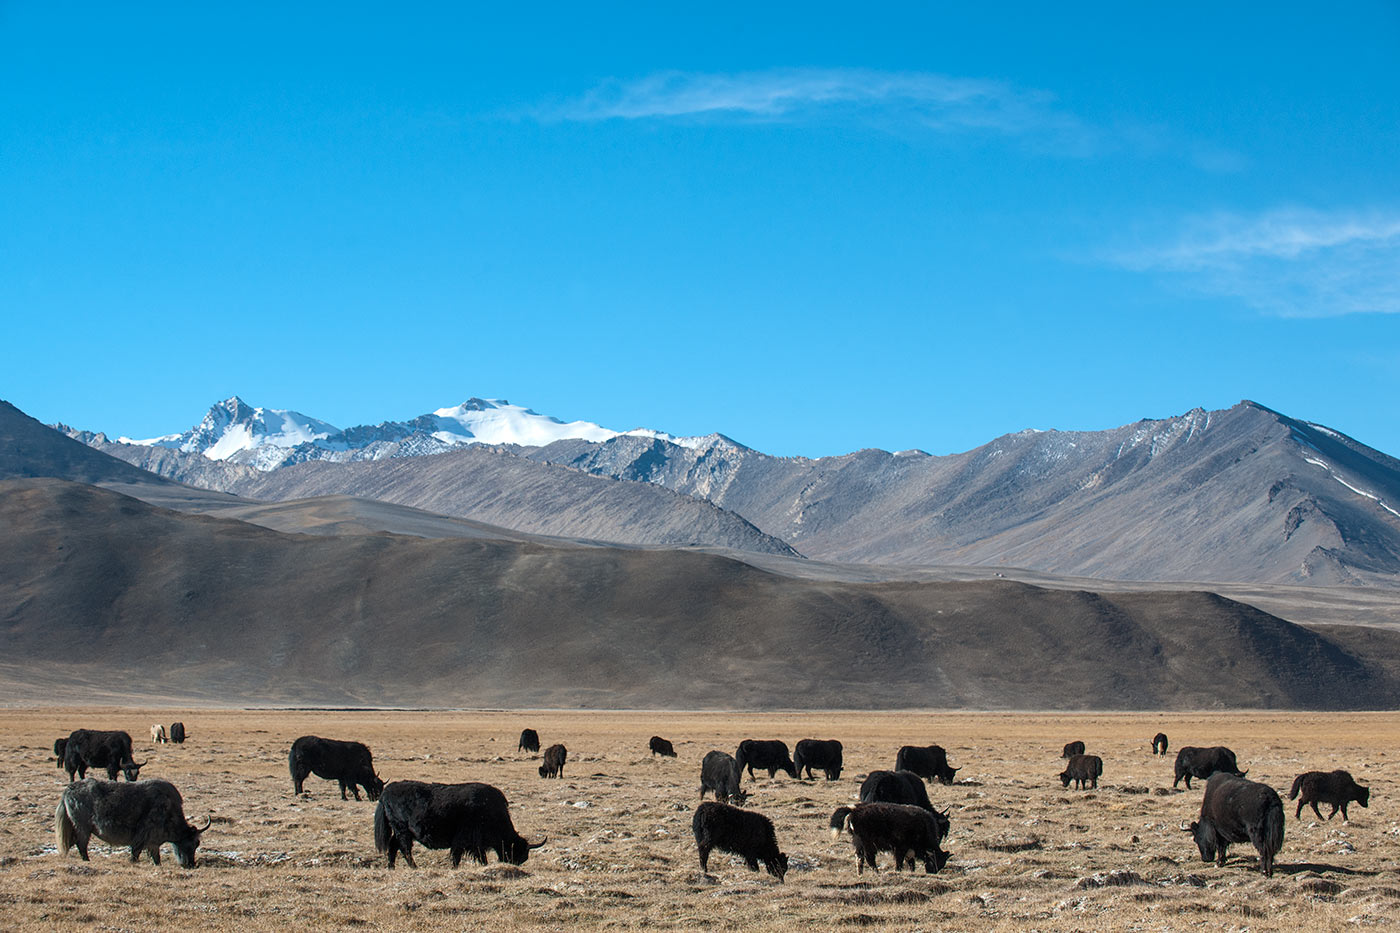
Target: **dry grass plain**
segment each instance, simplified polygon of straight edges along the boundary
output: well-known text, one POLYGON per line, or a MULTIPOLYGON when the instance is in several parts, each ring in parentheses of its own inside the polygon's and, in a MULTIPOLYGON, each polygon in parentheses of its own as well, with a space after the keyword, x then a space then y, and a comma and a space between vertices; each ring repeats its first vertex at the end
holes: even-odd
POLYGON ((207 711, 115 709, 0 710, 0 929, 93 931, 330 929, 439 930, 598 927, 624 929, 798 929, 1171 930, 1193 925, 1225 930, 1356 929, 1400 920, 1400 714, 1133 714, 442 712, 207 711), (302 798, 292 796, 285 755, 294 737, 308 733, 367 742, 384 780, 487 781, 506 791, 517 829, 528 838, 550 837, 525 865, 449 866, 446 853, 418 849, 420 869, 388 869, 373 847, 372 802, 340 801, 335 784, 312 777, 302 798), (196 870, 181 870, 167 854, 158 868, 94 841, 91 863, 57 855, 53 846, 53 812, 66 779, 50 759, 52 740, 78 727, 127 729, 148 762, 142 776, 167 778, 181 788, 191 820, 213 814, 196 870), (1199 809, 1201 790, 1171 791, 1171 759, 1153 758, 1147 743, 1160 728, 1178 746, 1229 744, 1251 775, 1285 792, 1299 771, 1345 767, 1374 790, 1370 809, 1353 806, 1351 823, 1288 817, 1286 841, 1273 879, 1259 875, 1251 846, 1235 846, 1225 869, 1202 863, 1179 824, 1199 809), (840 782, 746 779, 750 807, 771 816, 791 864, 785 885, 717 852, 708 877, 700 875, 689 823, 698 798, 699 760, 712 747, 731 752, 745 738, 838 738, 845 744, 846 772, 840 782), (899 744, 947 746, 959 783, 929 788, 935 804, 952 807, 951 863, 940 875, 893 873, 887 855, 878 874, 857 875, 850 843, 832 841, 825 826, 834 807, 853 801, 860 776, 891 765, 899 744), (1079 738, 1106 762, 1098 791, 1065 791, 1058 782, 1060 747, 1079 738), (544 781, 537 774, 538 759, 514 750, 523 725, 570 749, 564 779, 544 781), (151 746, 149 723, 185 721, 191 740, 183 746, 151 746), (680 759, 654 760, 645 749, 653 732, 674 740, 680 759))

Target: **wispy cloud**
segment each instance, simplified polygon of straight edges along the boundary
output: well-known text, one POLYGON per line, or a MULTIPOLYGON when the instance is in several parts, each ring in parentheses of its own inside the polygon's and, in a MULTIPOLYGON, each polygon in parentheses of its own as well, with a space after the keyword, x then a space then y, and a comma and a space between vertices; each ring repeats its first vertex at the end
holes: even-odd
POLYGON ((743 120, 758 122, 798 122, 854 116, 908 122, 943 131, 982 131, 1013 135, 1034 135, 1051 138, 1056 145, 1091 146, 1093 133, 1074 116, 1057 108, 1053 96, 1043 91, 1018 89, 998 81, 913 72, 885 72, 861 69, 803 68, 726 74, 667 71, 630 81, 608 80, 579 98, 536 114, 545 119, 585 121, 693 118, 743 120))
POLYGON ((1400 212, 1329 212, 1285 208, 1255 216, 1221 214, 1191 222, 1182 234, 1165 244, 1109 254, 1108 258, 1120 266, 1144 272, 1170 275, 1193 288, 1211 294, 1236 297, 1260 311, 1287 317, 1324 317, 1360 313, 1400 313, 1400 212))

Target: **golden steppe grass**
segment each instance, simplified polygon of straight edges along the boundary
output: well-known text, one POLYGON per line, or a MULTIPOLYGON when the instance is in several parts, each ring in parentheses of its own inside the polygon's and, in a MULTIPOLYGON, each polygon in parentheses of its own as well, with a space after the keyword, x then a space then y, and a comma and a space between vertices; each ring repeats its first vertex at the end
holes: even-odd
POLYGON ((447 930, 490 928, 808 929, 1170 930, 1192 925, 1231 930, 1351 929, 1400 921, 1399 714, 1146 714, 782 713, 214 711, 120 709, 0 710, 0 929, 97 931, 330 929, 447 930), (550 837, 525 865, 449 866, 447 852, 418 850, 420 869, 388 869, 373 847, 372 802, 340 801, 335 784, 310 777, 304 797, 293 797, 285 756, 293 738, 306 733, 366 741, 385 780, 486 781, 505 790, 517 829, 531 840, 550 837), (190 819, 213 815, 196 870, 181 870, 167 854, 158 868, 94 841, 90 863, 55 853, 52 816, 66 779, 51 760, 51 741, 76 727, 127 729, 148 763, 142 775, 170 779, 182 790, 190 819), (1260 876, 1251 846, 1235 846, 1224 869, 1202 863, 1180 824, 1199 810, 1201 790, 1171 791, 1172 760, 1152 757, 1148 739, 1161 729, 1179 746, 1229 744, 1251 774, 1285 794, 1297 772, 1344 767, 1373 789, 1372 807, 1351 807, 1352 822, 1295 819, 1288 801, 1287 838, 1273 879, 1260 876), (746 779, 750 807, 771 817, 791 864, 785 885, 717 852, 708 877, 700 873, 690 829, 701 757, 713 747, 731 752, 743 738, 838 738, 845 744, 846 772, 840 782, 746 779), (880 873, 858 875, 850 842, 831 840, 826 824, 833 808, 853 801, 861 775, 891 765, 899 744, 943 744, 960 770, 956 786, 930 786, 932 800, 951 809, 950 864, 938 875, 895 873, 884 855, 880 873), (1106 761, 1098 791, 1065 791, 1058 781, 1060 746, 1077 738, 1106 761), (537 757, 515 752, 524 725, 570 750, 563 780, 541 780, 537 757), (149 724, 184 720, 191 738, 185 746, 153 746, 149 724), (679 759, 653 759, 645 745, 654 732, 674 740, 679 759))

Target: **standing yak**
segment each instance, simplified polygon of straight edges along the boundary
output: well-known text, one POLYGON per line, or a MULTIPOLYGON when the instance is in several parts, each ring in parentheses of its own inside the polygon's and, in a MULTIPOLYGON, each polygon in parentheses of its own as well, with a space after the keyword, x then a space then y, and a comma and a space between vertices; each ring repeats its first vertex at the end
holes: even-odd
POLYGON ((64 856, 75 845, 83 861, 88 860, 88 842, 94 835, 113 846, 131 846, 131 859, 134 863, 145 850, 154 864, 160 864, 160 845, 169 842, 181 867, 192 868, 195 864, 195 851, 200 843, 201 835, 212 822, 212 818, 202 827, 195 827, 184 818, 182 797, 171 783, 159 779, 122 783, 90 778, 67 785, 55 812, 55 835, 58 849, 64 856))
POLYGON ((1281 799, 1272 787, 1224 772, 1219 772, 1208 778, 1199 819, 1183 829, 1194 836, 1203 862, 1215 860, 1220 867, 1225 866, 1228 845, 1247 841, 1253 844, 1259 854, 1260 870, 1268 877, 1272 876, 1274 858, 1283 845, 1285 818, 1281 799))
POLYGON ((770 778, 774 777, 778 770, 782 770, 794 778, 798 777, 797 769, 790 756, 788 746, 782 740, 760 740, 746 739, 739 744, 734 757, 741 771, 747 769, 750 778, 754 777, 754 768, 767 770, 770 778))
POLYGON ((525 751, 531 753, 538 753, 540 750, 540 740, 537 731, 531 728, 524 728, 520 735, 517 751, 525 751))
POLYGON ((700 796, 702 801, 707 790, 713 791, 716 799, 726 803, 733 802, 741 802, 745 796, 740 787, 742 775, 734 758, 727 753, 717 750, 711 750, 702 760, 700 796))
POLYGON ((411 849, 415 841, 430 849, 449 849, 453 868, 458 867, 464 854, 485 865, 487 849, 495 851, 500 862, 519 865, 528 859, 529 851, 543 845, 548 838, 529 844, 514 828, 504 794, 496 787, 481 783, 444 784, 413 781, 394 781, 384 788, 375 811, 374 830, 376 850, 387 854, 388 868, 394 868, 397 854, 402 853, 408 866, 416 868, 411 849))
POLYGON ((670 757, 675 758, 677 755, 671 742, 668 740, 659 736, 652 736, 649 742, 649 749, 653 757, 659 755, 663 757, 670 757))
POLYGON ((311 774, 338 782, 342 800, 346 799, 346 789, 350 790, 358 802, 361 798, 358 787, 363 787, 371 801, 377 800, 385 784, 375 773, 370 749, 361 742, 326 739, 315 736, 304 736, 295 740, 289 752, 289 768, 294 784, 294 794, 303 793, 303 781, 311 774))
POLYGON ((1175 762, 1173 788, 1184 778, 1187 789, 1191 788, 1191 777, 1206 779, 1219 771, 1241 777, 1248 773, 1238 768, 1235 752, 1224 746, 1206 747, 1197 747, 1187 746, 1180 749, 1175 762))
POLYGON ((768 872, 782 883, 788 866, 788 856, 779 850, 772 821, 761 814, 722 803, 711 801, 700 804, 693 815, 692 826, 702 872, 708 873, 708 858, 711 851, 716 848, 741 856, 751 871, 758 871, 758 861, 763 862, 768 872))
POLYGON ((64 767, 68 773, 70 781, 85 778, 87 769, 105 769, 110 780, 115 781, 121 771, 129 781, 137 781, 140 770, 147 762, 135 762, 132 752, 132 740, 128 732, 78 729, 72 732, 64 744, 64 767))
POLYGON ((807 779, 811 779, 813 768, 822 770, 827 781, 839 780, 843 764, 843 746, 839 740, 830 740, 802 739, 796 743, 793 759, 794 766, 799 775, 805 770, 807 779))
POLYGON ((1369 807, 1369 788, 1359 785, 1346 770, 1335 770, 1331 772, 1310 771, 1300 774, 1295 778, 1289 794, 1289 800, 1299 799, 1294 819, 1300 818, 1302 809, 1306 805, 1310 805, 1319 819, 1323 819, 1317 804, 1322 803, 1330 804, 1332 809, 1326 819, 1331 820, 1340 809, 1345 821, 1349 819, 1346 808, 1350 801, 1356 801, 1363 807, 1369 807))
POLYGON ((956 772, 961 769, 949 767, 945 749, 937 745, 931 745, 926 747, 908 746, 901 747, 897 754, 894 771, 911 771, 926 780, 937 780, 946 786, 954 783, 956 772))

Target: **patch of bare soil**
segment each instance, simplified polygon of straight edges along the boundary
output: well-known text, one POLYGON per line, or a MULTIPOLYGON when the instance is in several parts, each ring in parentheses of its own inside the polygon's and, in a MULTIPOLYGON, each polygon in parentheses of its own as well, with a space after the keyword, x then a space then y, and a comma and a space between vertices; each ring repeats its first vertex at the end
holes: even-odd
POLYGON ((623 929, 842 929, 1167 930, 1202 924, 1222 930, 1340 930, 1394 925, 1400 918, 1400 759, 1400 714, 1106 714, 1100 715, 864 713, 731 714, 547 712, 161 712, 126 708, 0 711, 0 928, 18 931, 84 927, 93 931, 335 929, 417 930, 600 927, 623 929), (524 865, 450 866, 446 852, 418 850, 419 869, 389 868, 373 847, 372 802, 341 801, 335 784, 312 777, 302 798, 293 796, 285 756, 293 738, 308 733, 367 742, 384 780, 487 781, 505 790, 517 829, 529 839, 550 838, 524 865), (90 863, 54 851, 53 817, 66 777, 51 761, 52 740, 78 727, 127 729, 148 762, 142 776, 169 778, 181 789, 190 819, 213 818, 194 870, 181 870, 169 856, 157 867, 94 841, 90 863), (1172 756, 1154 758, 1148 742, 1161 729, 1179 746, 1229 744, 1251 776, 1285 793, 1297 772, 1344 767, 1373 789, 1370 809, 1351 806, 1351 823, 1288 815, 1286 840, 1273 879, 1261 877, 1250 845, 1234 846, 1224 869, 1203 862, 1179 824, 1196 817, 1202 790, 1172 791, 1172 756), (748 738, 839 738, 845 745, 846 771, 838 782, 745 778, 750 807, 771 817, 791 866, 784 885, 717 851, 701 874, 690 829, 701 757, 714 747, 730 752, 748 738), (946 746, 960 783, 928 788, 936 805, 951 808, 950 864, 938 875, 895 873, 886 854, 879 873, 858 874, 850 843, 831 839, 826 823, 834 807, 854 801, 860 777, 891 766, 899 745, 936 743, 946 746), (1105 761, 1097 790, 1066 791, 1057 779, 1063 743, 1078 738, 1105 761), (525 725, 570 749, 563 780, 540 779, 538 757, 515 751, 525 725), (150 744, 149 725, 184 720, 191 736, 184 746, 150 744), (646 750, 652 733, 672 739, 680 758, 654 759, 646 750))

